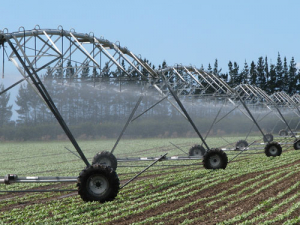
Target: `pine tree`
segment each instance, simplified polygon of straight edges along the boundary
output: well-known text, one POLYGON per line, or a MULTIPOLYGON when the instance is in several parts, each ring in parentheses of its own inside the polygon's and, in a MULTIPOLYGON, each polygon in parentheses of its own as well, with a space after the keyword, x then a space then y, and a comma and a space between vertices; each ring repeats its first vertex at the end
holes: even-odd
POLYGON ((71 63, 70 59, 67 63, 67 67, 65 72, 65 76, 67 80, 67 82, 71 82, 71 77, 72 79, 75 73, 75 70, 71 63))
POLYGON ((39 109, 41 104, 44 104, 44 102, 42 102, 40 98, 37 94, 32 88, 31 85, 27 85, 27 98, 26 100, 29 107, 30 115, 30 119, 35 125, 38 121, 39 113, 39 109))
POLYGON ((210 73, 212 73, 212 68, 210 64, 209 62, 207 71, 210 73))
POLYGON ((257 79, 257 74, 256 65, 253 60, 250 66, 250 74, 249 83, 252 85, 256 85, 257 79))
POLYGON ((299 95, 300 91, 300 70, 298 70, 295 81, 296 93, 298 93, 299 95))
POLYGON ((54 80, 55 79, 57 83, 63 83, 63 69, 61 65, 61 63, 56 70, 56 72, 54 76, 54 80))
POLYGON ((249 68, 247 63, 245 59, 244 67, 240 74, 240 83, 244 83, 242 84, 248 83, 250 78, 249 75, 249 68))
POLYGON ((228 65, 229 71, 229 75, 230 77, 229 84, 232 88, 233 87, 237 85, 239 81, 239 67, 237 63, 235 62, 234 61, 233 66, 231 61, 229 61, 228 65))
MULTIPOLYGON (((51 68, 48 66, 46 70, 46 74, 44 76, 44 84, 48 92, 51 96, 52 98, 55 93, 54 84, 54 77, 51 68)), ((49 109, 48 108, 45 104, 46 103, 41 103, 39 106, 40 117, 40 121, 44 122, 48 122, 53 120, 53 116, 49 109)))
POLYGON ((281 58, 279 53, 278 51, 277 63, 275 68, 276 72, 276 87, 275 91, 281 91, 283 88, 283 68, 281 58))
POLYGON ((83 68, 81 72, 81 75, 82 81, 87 81, 89 78, 90 74, 90 70, 89 63, 87 62, 83 64, 83 68))
POLYGON ((203 64, 201 64, 200 71, 204 71, 204 67, 203 64))
POLYGON ((232 75, 233 77, 233 81, 232 85, 235 86, 241 83, 241 79, 239 75, 239 67, 237 63, 235 61, 233 65, 232 75))
POLYGON ((289 85, 289 72, 287 62, 286 56, 285 58, 284 56, 283 72, 283 85, 282 90, 286 92, 287 93, 288 93, 289 87, 290 83, 289 85))
POLYGON ((228 73, 221 73, 220 76, 221 79, 227 83, 228 83, 228 73))
POLYGON ((220 74, 222 69, 218 69, 218 61, 216 58, 215 61, 213 70, 213 74, 217 76, 218 77, 220 77, 220 74))
POLYGON ((29 112, 29 108, 30 108, 27 101, 29 95, 28 94, 27 84, 21 84, 16 99, 15 104, 20 108, 15 111, 18 113, 18 118, 17 122, 21 123, 25 123, 25 124, 29 123, 30 119, 29 112))
POLYGON ((95 82, 99 82, 99 74, 96 66, 94 66, 92 72, 92 77, 95 82))
POLYGON ((294 60, 294 58, 293 56, 290 62, 289 69, 288 85, 289 89, 288 88, 288 93, 291 94, 291 95, 296 93, 297 89, 296 90, 297 78, 297 71, 296 64, 294 60))
POLYGON ((228 69, 229 77, 228 84, 231 85, 233 84, 233 65, 231 61, 229 61, 228 65, 228 69))
POLYGON ((267 55, 265 58, 264 71, 265 79, 266 81, 264 90, 268 92, 269 92, 269 87, 270 89, 269 84, 270 75, 269 72, 269 68, 268 64, 267 55))
POLYGON ((274 64, 271 64, 270 67, 270 74, 269 72, 270 78, 268 82, 268 88, 267 93, 270 94, 274 93, 276 88, 276 68, 274 64))
POLYGON ((257 64, 256 71, 257 69, 257 86, 264 90, 265 90, 266 86, 266 82, 265 75, 264 71, 265 65, 263 57, 259 57, 257 64))
MULTIPOLYGON (((8 103, 10 98, 10 94, 7 92, 6 92, 0 95, 0 125, 2 126, 9 123, 12 115, 12 105, 8 105, 8 103)), ((0 89, 1 93, 5 89, 3 84, 0 84, 0 89)))
POLYGON ((52 71, 50 67, 51 66, 48 66, 46 71, 46 75, 45 73, 44 78, 45 82, 46 80, 50 80, 52 83, 53 77, 52 71))
POLYGON ((103 78, 103 80, 108 80, 109 79, 111 74, 110 69, 108 63, 109 62, 106 62, 101 72, 101 74, 103 78))

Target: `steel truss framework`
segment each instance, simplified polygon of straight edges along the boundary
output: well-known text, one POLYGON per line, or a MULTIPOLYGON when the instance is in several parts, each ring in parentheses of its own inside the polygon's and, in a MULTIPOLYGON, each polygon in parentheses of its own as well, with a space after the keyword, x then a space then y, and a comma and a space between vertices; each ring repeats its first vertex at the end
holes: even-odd
MULTIPOLYGON (((271 113, 274 113, 280 121, 282 121, 290 132, 292 137, 296 138, 295 134, 287 122, 280 109, 281 105, 279 103, 278 98, 270 97, 260 88, 246 84, 241 84, 232 89, 221 79, 212 74, 209 74, 203 71, 198 70, 194 67, 188 67, 177 65, 173 67, 166 68, 161 71, 161 75, 168 74, 163 77, 174 87, 179 86, 178 91, 179 94, 184 94, 188 96, 196 96, 202 98, 216 96, 219 100, 224 98, 228 100, 236 107, 233 109, 238 109, 254 123, 260 131, 262 133, 264 141, 269 143, 273 140, 273 136, 270 134, 265 135, 258 123, 264 118, 271 113), (255 119, 250 111, 248 106, 265 107, 269 110, 269 113, 259 120, 255 119), (178 84, 178 80, 189 85, 182 85, 181 88, 178 84), (173 74, 181 74, 179 79, 174 78, 173 74), (242 104, 246 112, 238 107, 242 104), (166 71, 171 71, 171 77, 166 71), (188 82, 189 79, 193 82, 188 82)), ((285 95, 285 104, 293 108, 294 112, 299 110, 295 102, 285 94, 281 93, 281 100, 285 95)), ((212 125, 212 126, 225 117, 225 116, 218 120, 219 112, 212 125)), ((296 144, 297 139, 291 143, 296 144)), ((297 94, 293 99, 297 99, 297 94)), ((277 93, 273 94, 276 97, 277 93)), ((276 123, 273 129, 274 130, 276 123)))
MULTIPOLYGON (((100 171, 102 169, 89 163, 64 120, 43 83, 41 78, 45 70, 49 73, 60 72, 59 76, 63 83, 71 79, 80 80, 79 74, 87 68, 93 68, 93 75, 89 82, 93 82, 95 87, 98 83, 104 82, 117 83, 133 81, 144 85, 145 89, 152 87, 162 96, 160 100, 139 115, 134 116, 143 98, 141 94, 126 123, 110 153, 111 157, 129 124, 155 106, 166 100, 186 118, 200 138, 206 149, 196 159, 203 158, 205 168, 226 168, 228 160, 226 154, 219 150, 211 149, 207 144, 204 137, 200 133, 180 100, 181 96, 187 97, 212 98, 222 101, 226 100, 232 104, 251 120, 265 137, 264 133, 247 105, 253 102, 267 101, 268 103, 276 104, 273 100, 256 88, 242 85, 234 89, 221 79, 214 75, 190 66, 177 65, 156 70, 150 66, 143 60, 125 47, 121 47, 119 42, 113 43, 103 38, 98 38, 92 33, 86 34, 78 33, 74 30, 66 31, 61 26, 57 29, 41 29, 38 25, 32 30, 26 30, 22 27, 16 32, 10 33, 6 30, 0 32, 0 44, 3 48, 3 60, 4 58, 4 51, 24 78, 9 87, 4 92, 26 80, 42 99, 54 115, 88 169, 100 171), (121 76, 114 76, 114 73, 108 74, 109 70, 118 72, 121 76), (4 47, 6 45, 10 48, 9 55, 4 47), (71 70, 74 63, 78 65, 75 70, 71 70), (62 76, 66 71, 66 77, 62 76)), ((19 178, 14 175, 8 175, 0 179, 0 183, 27 182, 27 178, 19 178)), ((146 159, 139 158, 134 160, 153 160, 154 162, 142 172, 159 161, 163 160, 194 159, 196 157, 168 158, 164 155, 156 158, 146 159)), ((74 181, 75 177, 67 178, 48 178, 33 178, 28 182, 67 181, 74 181)), ((101 187, 103 179, 99 176, 91 187, 92 192, 101 187)), ((281 148, 279 144, 268 141, 266 148, 281 148)), ((83 200, 102 200, 95 196, 90 199, 84 195, 83 200)), ((82 187, 79 181, 79 193, 82 193, 82 187)), ((282 120, 284 119, 279 110, 278 111, 282 120)), ((217 122, 218 114, 213 124, 217 122)), ((77 178, 84 180, 85 176, 77 178)), ((103 163, 110 165, 111 162, 103 163)), ((128 159, 118 159, 122 161, 128 159)), ((82 173, 88 173, 88 170, 82 173)))
MULTIPOLYGON (((257 105, 257 104, 261 105, 270 111, 264 116, 264 117, 260 119, 260 121, 270 114, 271 113, 275 114, 279 120, 278 120, 273 129, 273 132, 278 122, 279 121, 283 122, 287 128, 290 132, 292 138, 295 138, 295 142, 296 140, 297 142, 296 135, 291 128, 285 117, 283 115, 282 110, 283 110, 287 109, 286 104, 283 108, 283 105, 279 103, 278 93, 274 93, 273 95, 269 96, 261 89, 257 87, 243 84, 244 85, 240 85, 236 88, 238 92, 243 93, 243 95, 248 95, 249 97, 250 102, 252 102, 257 105)), ((289 143, 290 144, 294 144, 294 140, 293 142, 289 143)), ((271 133, 272 137, 273 138, 274 137, 271 133)), ((284 93, 282 92, 280 95, 284 93)), ((285 93, 283 94, 287 96, 285 93)))
MULTIPOLYGON (((93 33, 88 34, 76 33, 75 30, 67 31, 60 27, 57 29, 41 29, 38 25, 32 30, 25 30, 22 26, 18 32, 8 33, 7 30, 0 33, 0 44, 3 50, 3 62, 5 51, 8 58, 15 66, 23 77, 23 78, 2 92, 1 94, 9 90, 24 80, 28 82, 48 107, 55 117, 71 142, 88 169, 83 170, 81 175, 77 178, 78 182, 78 190, 84 201, 107 201, 100 196, 96 195, 103 185, 107 187, 113 184, 104 184, 108 179, 103 179, 102 173, 107 173, 107 168, 99 164, 91 165, 88 161, 73 135, 64 120, 43 83, 42 77, 43 72, 52 73, 60 71, 57 75, 62 81, 70 79, 76 79, 80 80, 79 74, 87 67, 93 68, 93 76, 91 80, 94 83, 103 81, 114 82, 132 81, 144 83, 146 87, 154 87, 163 98, 151 107, 154 107, 165 99, 171 103, 191 124, 211 155, 207 157, 209 168, 213 168, 221 162, 221 167, 225 169, 227 162, 227 156, 212 153, 198 130, 175 92, 178 88, 169 83, 166 76, 152 68, 143 60, 124 47, 104 39, 95 37, 93 33), (117 77, 108 73, 108 70, 113 71, 118 71, 122 75, 117 77), (76 70, 71 71, 70 63, 77 63, 76 70), (95 177, 89 177, 92 170, 100 173, 95 177), (177 103, 177 105, 167 97, 171 95, 177 103), (69 71, 68 77, 63 77, 63 73, 69 71), (88 196, 85 192, 86 187, 90 190, 88 196), (87 181, 87 185, 80 184, 87 181), (10 46, 6 50, 5 46, 10 46)), ((8 184, 16 182, 70 182, 74 181, 74 177, 33 177, 18 178, 18 176, 9 174, 7 176, 0 178, 0 182, 8 184)), ((111 155, 133 117, 141 101, 143 96, 141 95, 127 121, 116 143, 111 152, 111 155)), ((181 79, 178 84, 187 91, 188 89, 191 94, 194 86, 186 83, 179 73, 175 73, 175 77, 181 79)), ((165 155, 154 159, 152 165, 159 161, 168 159, 165 155)), ((116 194, 119 188, 118 186, 113 194, 116 194)), ((112 199, 116 196, 109 196, 108 199, 112 199)), ((4 74, 4 62, 3 64, 3 76, 4 74)), ((173 160, 179 159, 170 157, 173 160)), ((195 73, 200 73, 196 69, 195 73)), ((117 180, 114 176, 112 179, 117 180)), ((193 157, 187 157, 193 159, 193 157)))
MULTIPOLYGON (((263 137, 265 137, 264 133, 246 104, 253 102, 255 98, 258 98, 257 94, 252 93, 250 94, 241 86, 238 88, 233 89, 224 81, 220 78, 212 74, 206 73, 208 72, 198 70, 194 67, 188 67, 176 65, 175 67, 166 68, 160 71, 160 74, 164 75, 169 71, 175 71, 175 74, 179 74, 179 71, 184 71, 185 73, 181 80, 185 83, 189 84, 188 78, 192 78, 194 84, 193 88, 188 87, 182 88, 178 88, 178 94, 185 94, 188 90, 192 90, 187 94, 192 96, 191 92, 199 98, 204 98, 208 96, 217 98, 222 101, 227 100, 231 103, 238 109, 247 117, 252 121, 253 121, 262 134, 263 137), (240 104, 243 106, 246 112, 239 108, 240 104), (184 76, 187 79, 183 79, 184 76)), ((170 86, 176 87, 177 83, 172 81, 173 76, 169 77, 164 76, 166 80, 170 83, 170 86)))
MULTIPOLYGON (((277 105, 283 108, 287 108, 294 113, 297 117, 298 118, 300 118, 299 101, 299 94, 296 94, 291 97, 286 93, 282 91, 281 92, 277 92, 273 93, 270 97, 277 103, 277 105)), ((294 132, 296 132, 300 123, 300 119, 299 121, 293 129, 294 132)), ((287 131, 284 133, 287 134, 287 131)), ((287 129, 289 128, 288 126, 287 129)), ((292 121, 292 118, 291 119, 292 121)), ((290 122, 289 123, 290 125, 290 122)))

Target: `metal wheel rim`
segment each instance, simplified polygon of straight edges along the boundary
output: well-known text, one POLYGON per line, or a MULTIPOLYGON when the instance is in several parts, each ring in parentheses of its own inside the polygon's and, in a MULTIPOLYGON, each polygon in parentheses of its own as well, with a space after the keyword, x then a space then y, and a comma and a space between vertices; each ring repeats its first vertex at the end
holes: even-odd
POLYGON ((267 141, 271 141, 271 136, 270 135, 266 135, 266 139, 267 141))
POLYGON ((296 148, 299 149, 300 149, 300 141, 297 141, 296 144, 296 148))
POLYGON ((99 163, 99 164, 107 166, 111 166, 111 160, 107 159, 109 158, 104 157, 102 158, 98 161, 99 163))
POLYGON ((109 186, 108 180, 103 176, 101 175, 94 175, 90 177, 89 178, 87 182, 88 190, 91 194, 100 196, 104 194, 108 190, 109 186))
POLYGON ((237 145, 237 148, 242 149, 240 148, 245 148, 246 147, 245 143, 241 143, 237 145))
POLYGON ((210 157, 209 159, 210 165, 214 168, 218 168, 216 167, 220 166, 221 162, 221 157, 218 155, 214 155, 210 157))
POLYGON ((269 153, 274 156, 275 154, 276 156, 278 152, 278 148, 275 146, 271 146, 269 149, 269 153))
POLYGON ((286 136, 287 134, 287 132, 285 131, 281 131, 280 134, 280 136, 286 136))
POLYGON ((198 149, 194 149, 193 154, 195 156, 202 156, 202 154, 201 150, 197 148, 198 149))

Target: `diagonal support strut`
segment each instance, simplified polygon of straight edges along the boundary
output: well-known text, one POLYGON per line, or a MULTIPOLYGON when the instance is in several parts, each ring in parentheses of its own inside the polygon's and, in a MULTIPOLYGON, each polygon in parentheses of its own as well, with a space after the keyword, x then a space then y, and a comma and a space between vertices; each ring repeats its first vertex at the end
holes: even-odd
POLYGON ((54 115, 57 120, 68 137, 71 142, 86 165, 87 166, 91 165, 90 164, 79 146, 73 135, 66 124, 49 94, 41 81, 35 71, 31 64, 29 64, 30 67, 33 72, 33 74, 26 65, 22 58, 9 39, 8 39, 6 40, 22 65, 24 69, 39 92, 49 108, 54 115))

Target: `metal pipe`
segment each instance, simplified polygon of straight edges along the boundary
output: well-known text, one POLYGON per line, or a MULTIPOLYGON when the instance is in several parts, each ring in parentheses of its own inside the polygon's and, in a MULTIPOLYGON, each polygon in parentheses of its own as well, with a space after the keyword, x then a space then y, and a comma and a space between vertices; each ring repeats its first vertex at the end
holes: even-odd
POLYGON ((41 177, 37 176, 29 177, 19 177, 16 175, 8 175, 0 179, 0 183, 8 184, 17 183, 44 183, 61 182, 77 182, 77 177, 41 177))
POLYGON ((27 75, 27 77, 20 80, 7 88, 1 92, 0 91, 0 95, 1 95, 9 90, 17 85, 25 80, 27 80, 25 79, 29 77, 27 75))
POLYGON ((175 147, 187 155, 190 155, 178 146, 171 142, 168 143, 170 143, 175 147))
POLYGON ((141 95, 138 100, 135 106, 128 119, 118 138, 116 142, 111 151, 112 155, 119 142, 125 131, 136 111, 142 100, 143 96, 141 95))
POLYGON ((168 153, 166 153, 163 155, 154 162, 147 167, 131 179, 124 184, 124 185, 120 187, 120 189, 124 188, 126 186, 140 175, 143 173, 156 163, 165 157, 168 153))
MULTIPOLYGON (((46 89, 39 78, 31 64, 29 64, 29 66, 33 72, 32 74, 30 70, 29 69, 25 64, 21 57, 9 39, 7 39, 7 41, 13 51, 29 76, 37 89, 54 115, 71 142, 79 154, 86 165, 86 167, 90 165, 87 159, 82 151, 73 135, 66 124, 55 105, 46 89)), ((25 53, 24 56, 25 58, 25 53)))
POLYGON ((198 134, 199 138, 201 139, 203 144, 204 144, 208 151, 209 149, 209 148, 206 142, 200 133, 193 121, 187 112, 185 108, 176 94, 171 89, 169 85, 167 85, 170 92, 174 98, 181 109, 192 126, 197 134, 198 134))
POLYGON ((132 122, 147 112, 151 109, 153 108, 167 98, 169 97, 167 96, 166 96, 153 105, 137 116, 130 121, 132 122))
POLYGON ((252 120, 255 124, 263 136, 264 140, 267 140, 268 144, 269 142, 266 138, 264 133, 253 116, 249 109, 245 103, 240 97, 241 96, 237 95, 238 97, 238 98, 243 105, 246 110, 251 118, 252 120))

